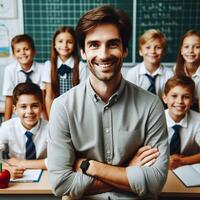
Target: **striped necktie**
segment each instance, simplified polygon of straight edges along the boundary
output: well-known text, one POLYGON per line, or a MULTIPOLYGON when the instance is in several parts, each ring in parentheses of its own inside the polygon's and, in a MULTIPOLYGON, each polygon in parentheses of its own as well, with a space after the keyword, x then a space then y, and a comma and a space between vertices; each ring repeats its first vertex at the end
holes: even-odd
POLYGON ((32 136, 33 134, 31 132, 27 131, 26 130, 25 134, 27 138, 26 147, 26 159, 28 160, 32 160, 36 159, 36 150, 34 142, 33 144, 32 136))
POLYGON ((158 74, 154 76, 150 76, 149 74, 145 74, 145 75, 148 79, 150 83, 150 85, 148 89, 147 90, 152 93, 155 94, 156 94, 155 82, 158 75, 158 74))
POLYGON ((180 141, 180 134, 179 134, 181 126, 179 125, 175 125, 172 127, 174 131, 174 133, 171 139, 170 146, 170 155, 175 154, 180 154, 180 144, 181 146, 180 141))
POLYGON ((20 71, 23 72, 25 74, 26 78, 25 82, 32 83, 32 81, 30 77, 30 76, 33 72, 34 71, 26 72, 22 70, 20 71))

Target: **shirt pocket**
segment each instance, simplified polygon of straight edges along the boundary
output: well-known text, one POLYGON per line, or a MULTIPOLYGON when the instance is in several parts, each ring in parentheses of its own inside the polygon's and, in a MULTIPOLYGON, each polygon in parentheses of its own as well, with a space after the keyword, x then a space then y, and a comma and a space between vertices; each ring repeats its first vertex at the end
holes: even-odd
POLYGON ((121 157, 130 157, 132 158, 135 154, 137 152, 138 148, 142 146, 144 142, 144 140, 143 138, 140 130, 131 130, 129 131, 121 129, 119 131, 118 139, 118 143, 117 148, 118 146, 118 152, 121 157))

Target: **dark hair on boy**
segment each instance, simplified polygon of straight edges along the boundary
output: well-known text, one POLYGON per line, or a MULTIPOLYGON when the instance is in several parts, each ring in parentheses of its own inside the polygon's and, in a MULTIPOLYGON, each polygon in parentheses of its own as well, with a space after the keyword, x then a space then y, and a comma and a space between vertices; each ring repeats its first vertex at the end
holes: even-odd
POLYGON ((130 18, 127 13, 121 10, 118 10, 114 8, 110 5, 106 5, 104 6, 98 7, 88 11, 79 19, 76 29, 77 38, 79 45, 79 46, 84 52, 85 46, 85 38, 87 33, 95 28, 99 25, 103 24, 110 23, 116 26, 117 27, 122 40, 123 49, 126 50, 128 47, 129 42, 132 32, 132 23, 130 18))
POLYGON ((26 42, 30 45, 31 49, 35 51, 35 47, 34 42, 31 36, 30 36, 26 34, 22 34, 20 35, 16 35, 16 36, 12 38, 11 43, 12 51, 14 54, 14 48, 15 44, 19 43, 20 42, 26 42))
POLYGON ((16 86, 13 91, 13 104, 16 105, 20 96, 23 95, 32 95, 36 96, 41 103, 43 103, 43 98, 42 91, 38 85, 33 83, 23 82, 25 83, 20 83, 17 85, 16 86))
POLYGON ((180 86, 188 88, 190 90, 192 97, 192 99, 194 99, 195 89, 195 82, 189 77, 182 75, 176 75, 174 76, 169 79, 168 80, 165 85, 164 91, 165 95, 167 95, 169 91, 173 88, 177 86, 180 86))

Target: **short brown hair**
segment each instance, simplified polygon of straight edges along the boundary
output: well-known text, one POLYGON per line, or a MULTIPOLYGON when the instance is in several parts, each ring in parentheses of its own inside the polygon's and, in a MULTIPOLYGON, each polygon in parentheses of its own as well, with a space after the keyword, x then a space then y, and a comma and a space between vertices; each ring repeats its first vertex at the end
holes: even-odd
POLYGON ((108 23, 114 24, 118 29, 122 40, 123 49, 125 50, 128 46, 132 31, 132 25, 131 20, 127 13, 121 10, 118 10, 109 5, 105 5, 105 6, 98 7, 88 11, 79 19, 76 29, 77 38, 78 40, 79 46, 83 51, 85 48, 85 42, 86 34, 90 31, 97 27, 98 25, 108 23))
POLYGON ((139 41, 139 49, 141 49, 141 46, 148 42, 149 40, 153 40, 157 39, 160 40, 160 41, 163 46, 164 50, 166 49, 167 44, 167 40, 164 34, 159 30, 154 29, 150 29, 146 31, 140 36, 139 41))
POLYGON ((12 38, 11 43, 12 51, 14 54, 14 48, 15 44, 22 42, 26 42, 30 45, 31 49, 35 51, 35 47, 34 42, 31 36, 30 36, 26 34, 22 34, 20 35, 16 35, 16 36, 12 38))
POLYGON ((43 103, 43 101, 42 92, 40 88, 37 84, 25 82, 24 83, 20 83, 17 85, 16 86, 13 91, 13 104, 16 105, 20 96, 25 94, 29 95, 33 95, 37 97, 40 102, 43 103))
POLYGON ((194 100, 195 90, 195 84, 193 80, 189 77, 181 75, 176 75, 174 76, 169 79, 168 80, 165 85, 164 92, 165 95, 167 95, 169 91, 173 88, 177 86, 181 86, 186 87, 190 90, 192 97, 194 100))

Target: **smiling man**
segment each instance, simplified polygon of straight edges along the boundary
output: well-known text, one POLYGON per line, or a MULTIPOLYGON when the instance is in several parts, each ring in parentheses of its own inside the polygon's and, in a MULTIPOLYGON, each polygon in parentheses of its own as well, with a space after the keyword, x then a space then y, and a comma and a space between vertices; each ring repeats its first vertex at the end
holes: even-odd
POLYGON ((80 18, 76 30, 82 57, 86 60, 89 70, 89 79, 56 99, 53 104, 50 116, 50 130, 48 146, 48 167, 50 180, 53 190, 56 195, 68 195, 74 199, 128 199, 139 199, 139 196, 154 196, 158 194, 165 182, 167 173, 168 163, 168 154, 167 131, 163 107, 159 98, 124 80, 121 73, 121 69, 124 58, 129 54, 127 50, 132 28, 131 21, 127 15, 122 11, 117 10, 110 6, 102 6, 89 11, 80 18), (159 156, 153 164, 140 166, 132 162, 139 148, 145 145, 156 147, 159 151, 159 156))

